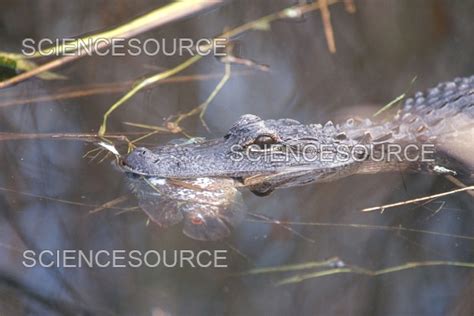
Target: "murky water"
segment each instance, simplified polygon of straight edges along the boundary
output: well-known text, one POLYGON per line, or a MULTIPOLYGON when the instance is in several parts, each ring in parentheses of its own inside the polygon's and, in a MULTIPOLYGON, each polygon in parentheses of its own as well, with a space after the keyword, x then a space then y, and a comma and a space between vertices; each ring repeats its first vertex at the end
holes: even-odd
MULTIPOLYGON (((105 110, 123 95, 136 79, 176 65, 187 57, 163 56, 86 57, 57 70, 69 79, 58 81, 30 80, 0 92, 0 151, 2 167, 0 175, 0 310, 2 315, 37 315, 60 314, 102 315, 319 314, 329 315, 408 314, 442 315, 468 303, 472 296, 473 269, 450 266, 422 267, 376 276, 345 273, 314 278, 288 285, 275 285, 285 278, 319 269, 251 275, 239 275, 252 268, 295 264, 338 257, 346 264, 376 270, 412 262, 441 261, 474 262, 473 197, 463 192, 418 206, 409 205, 377 213, 361 213, 363 208, 454 189, 455 185, 444 178, 395 174, 353 177, 337 182, 278 191, 265 198, 243 191, 243 198, 250 213, 225 241, 201 242, 185 237, 179 224, 164 230, 147 221, 146 215, 140 211, 123 174, 114 167, 110 158, 101 163, 82 156, 95 145, 81 140, 70 140, 71 134, 96 133, 105 110), (223 251, 225 267, 136 267, 25 267, 25 250, 44 251, 81 250, 85 253, 117 250, 146 252, 153 249, 171 259, 175 251, 223 251), (288 226, 275 223, 271 218, 294 223, 288 226)), ((220 137, 241 114, 252 113, 265 118, 289 117, 308 123, 342 119, 352 115, 368 115, 409 88, 413 77, 418 76, 412 91, 427 88, 441 81, 474 74, 473 3, 466 1, 356 0, 357 14, 348 14, 340 4, 330 8, 338 53, 329 54, 319 13, 308 14, 302 21, 280 21, 272 24, 272 31, 251 31, 238 38, 239 55, 270 66, 268 73, 235 65, 231 78, 209 107, 204 118, 212 133, 207 132, 197 117, 188 118, 182 125, 189 136, 220 137)), ((22 40, 73 36, 116 25, 162 4, 154 1, 4 1, 0 15, 0 50, 19 52, 22 40)), ((168 116, 189 111, 204 101, 221 78, 225 66, 208 56, 181 75, 200 75, 154 87, 136 95, 109 118, 109 132, 121 134, 144 131, 123 122, 161 125, 168 116)), ((212 37, 227 27, 233 27, 293 4, 289 1, 235 1, 220 8, 139 36, 163 39, 212 37)), ((145 139, 143 145, 162 144, 180 135, 163 134, 145 139)))

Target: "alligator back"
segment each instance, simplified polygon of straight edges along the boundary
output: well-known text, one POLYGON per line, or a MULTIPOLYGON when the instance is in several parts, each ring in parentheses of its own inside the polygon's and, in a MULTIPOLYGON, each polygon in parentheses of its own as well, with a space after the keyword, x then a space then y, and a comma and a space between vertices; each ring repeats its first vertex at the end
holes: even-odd
POLYGON ((474 136, 474 76, 466 78, 458 78, 449 82, 442 83, 424 93, 420 92, 416 93, 414 97, 406 100, 402 108, 396 116, 392 124, 398 130, 397 136, 401 139, 434 144, 440 156, 444 156, 445 161, 466 176, 472 177, 474 166, 474 148, 473 144, 474 136))
POLYGON ((398 132, 396 135, 401 139, 442 142, 455 139, 469 132, 472 133, 474 124, 474 76, 466 78, 458 78, 449 82, 441 83, 425 92, 417 92, 413 98, 407 99, 393 121, 393 126, 398 132))

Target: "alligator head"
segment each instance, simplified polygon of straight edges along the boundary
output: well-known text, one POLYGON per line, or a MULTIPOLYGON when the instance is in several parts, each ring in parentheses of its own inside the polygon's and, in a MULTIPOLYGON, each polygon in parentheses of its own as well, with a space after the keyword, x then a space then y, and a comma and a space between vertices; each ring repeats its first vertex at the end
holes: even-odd
POLYGON ((238 179, 256 193, 267 194, 277 187, 300 185, 317 181, 324 181, 342 176, 344 170, 351 169, 357 165, 348 152, 361 140, 350 139, 339 127, 329 122, 324 125, 316 124, 305 125, 293 119, 263 120, 258 116, 247 114, 239 118, 225 135, 221 138, 194 143, 190 142, 176 145, 166 145, 150 149, 138 147, 122 159, 123 168, 128 172, 149 177, 188 179, 202 177, 222 177, 238 179))

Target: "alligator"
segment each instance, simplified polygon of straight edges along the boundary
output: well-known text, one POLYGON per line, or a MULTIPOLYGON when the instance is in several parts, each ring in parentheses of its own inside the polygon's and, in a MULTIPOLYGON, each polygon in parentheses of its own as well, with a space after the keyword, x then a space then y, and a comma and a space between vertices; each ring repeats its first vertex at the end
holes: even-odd
MULTIPOLYGON (((257 195, 267 195, 276 189, 337 180, 352 175, 399 171, 456 175, 471 178, 473 174, 474 158, 472 151, 474 135, 474 76, 442 83, 424 92, 418 92, 412 97, 405 100, 390 119, 351 118, 344 122, 336 124, 330 121, 324 124, 304 124, 292 119, 264 120, 255 115, 247 114, 240 117, 223 137, 209 140, 188 141, 177 144, 169 144, 150 149, 139 146, 120 160, 120 165, 128 174, 146 181, 158 194, 151 195, 170 196, 172 191, 184 184, 196 188, 193 184, 198 179, 207 179, 212 182, 212 190, 198 185, 197 190, 212 195, 220 201, 223 196, 237 195, 237 188, 247 188, 257 195), (157 189, 157 184, 167 183, 166 194, 157 189)), ((215 235, 187 233, 197 239, 217 239, 229 233, 225 231, 215 235)), ((160 219, 154 216, 156 222, 168 226, 181 220, 182 216, 171 220, 163 218, 163 212, 159 212, 160 219)), ((143 193, 144 185, 137 185, 136 179, 134 187, 143 200, 150 201, 150 191, 143 193)), ((190 221, 200 224, 206 221, 202 215, 207 206, 203 206, 190 221)), ((186 191, 188 197, 177 199, 191 205, 193 200, 189 195, 196 190, 186 191)), ((155 212, 149 205, 141 205, 149 214, 155 212)), ((231 216, 225 216, 224 222, 234 222, 231 216)), ((216 209, 210 213, 220 212, 216 209)))

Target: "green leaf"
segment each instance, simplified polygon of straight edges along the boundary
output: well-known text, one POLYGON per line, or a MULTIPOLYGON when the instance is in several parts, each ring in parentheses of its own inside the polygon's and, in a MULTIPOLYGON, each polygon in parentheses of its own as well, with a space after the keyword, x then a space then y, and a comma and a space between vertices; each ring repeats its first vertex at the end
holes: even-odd
MULTIPOLYGON (((4 80, 13 77, 19 73, 31 70, 37 67, 37 64, 25 58, 23 55, 4 52, 0 51, 0 80, 4 80)), ((51 80, 66 79, 66 77, 62 75, 51 72, 42 72, 36 76, 44 80, 51 80)))
POLYGON ((14 69, 16 69, 16 61, 12 59, 5 56, 0 55, 0 67, 14 69))

